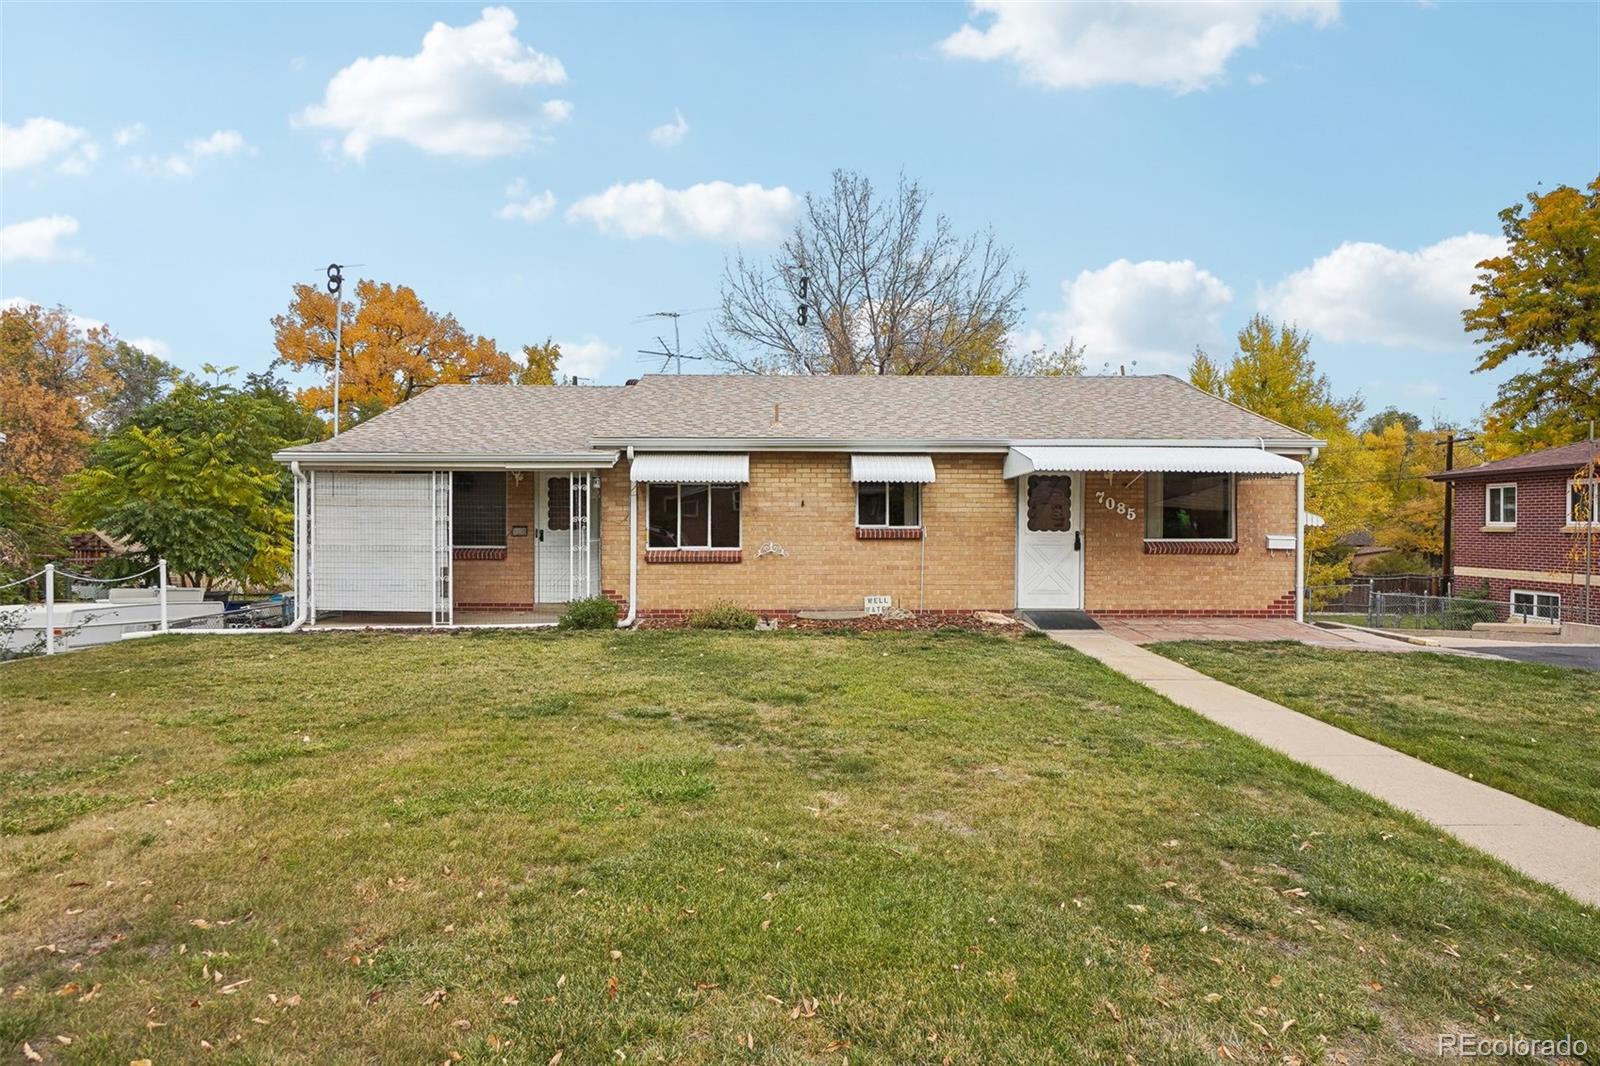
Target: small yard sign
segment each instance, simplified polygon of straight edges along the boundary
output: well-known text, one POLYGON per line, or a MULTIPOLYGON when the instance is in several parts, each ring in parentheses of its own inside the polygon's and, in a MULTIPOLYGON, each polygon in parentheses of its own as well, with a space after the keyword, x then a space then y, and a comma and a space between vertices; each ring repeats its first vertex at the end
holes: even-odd
POLYGON ((864 596, 864 612, 869 615, 882 615, 889 609, 893 599, 889 596, 864 596))

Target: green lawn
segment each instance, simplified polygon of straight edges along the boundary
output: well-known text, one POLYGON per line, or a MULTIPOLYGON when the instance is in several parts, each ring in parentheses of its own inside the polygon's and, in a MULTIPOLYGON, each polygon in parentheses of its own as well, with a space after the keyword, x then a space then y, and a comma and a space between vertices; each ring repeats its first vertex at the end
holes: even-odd
POLYGON ((0 1049, 19 1061, 23 1042, 48 1061, 109 1063, 240 1062, 563 1062, 1377 1062, 1430 1058, 1441 1030, 1600 1040, 1600 914, 1521 877, 1420 823, 1202 720, 1052 641, 953 633, 849 635, 645 633, 148 639, 0 668, 0 1049))
POLYGON ((1217 678, 1340 727, 1590 824, 1600 827, 1600 675, 1583 670, 1437 654, 1394 654, 1309 648, 1297 643, 1241 643, 1192 641, 1152 645, 1151 649, 1217 678))

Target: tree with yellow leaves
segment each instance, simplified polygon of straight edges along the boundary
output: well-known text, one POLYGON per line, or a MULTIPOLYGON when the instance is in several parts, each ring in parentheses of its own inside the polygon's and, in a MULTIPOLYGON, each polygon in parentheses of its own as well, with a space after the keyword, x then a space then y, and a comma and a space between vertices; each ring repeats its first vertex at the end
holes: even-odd
MULTIPOLYGON (((515 380, 522 368, 490 338, 467 332, 453 315, 435 313, 407 286, 363 280, 356 285, 355 300, 344 304, 341 348, 341 420, 346 426, 363 421, 437 384, 504 383, 515 380)), ((328 384, 299 389, 297 399, 308 411, 325 412, 331 421, 331 380, 335 332, 333 297, 313 285, 296 285, 288 311, 271 319, 279 363, 298 369, 317 368, 327 375, 328 384)))
POLYGON ((1349 576, 1349 552, 1339 543, 1344 536, 1367 526, 1373 511, 1371 486, 1375 471, 1373 456, 1357 438, 1350 425, 1364 406, 1359 396, 1336 398, 1329 381, 1309 358, 1310 335, 1291 325, 1277 325, 1259 313, 1237 334, 1238 352, 1225 364, 1219 364, 1198 348, 1191 364, 1189 381, 1203 390, 1328 442, 1317 460, 1306 466, 1306 509, 1323 517, 1323 527, 1306 529, 1307 581, 1310 585, 1327 584, 1349 576))
POLYGON ((65 307, 47 308, 31 304, 5 308, 0 314, 0 426, 6 441, 0 448, 0 472, 39 486, 53 486, 84 463, 93 440, 92 420, 115 396, 118 382, 107 366, 115 341, 105 325, 85 329, 65 307))
POLYGON ((1542 194, 1528 194, 1527 205, 1515 204, 1500 213, 1507 253, 1478 263, 1479 277, 1471 289, 1478 303, 1463 312, 1464 327, 1484 345, 1474 371, 1493 370, 1519 355, 1537 363, 1504 382, 1486 415, 1486 442, 1491 459, 1583 439, 1588 420, 1600 419, 1600 180, 1599 176, 1583 190, 1564 185, 1542 194))

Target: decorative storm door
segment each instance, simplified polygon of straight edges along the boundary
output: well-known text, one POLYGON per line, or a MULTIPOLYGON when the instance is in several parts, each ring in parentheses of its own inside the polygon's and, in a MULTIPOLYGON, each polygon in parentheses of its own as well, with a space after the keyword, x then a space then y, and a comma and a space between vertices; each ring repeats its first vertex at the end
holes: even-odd
POLYGON ((534 586, 536 603, 557 603, 584 598, 598 593, 598 529, 594 518, 598 510, 598 479, 588 471, 563 471, 539 474, 535 502, 536 533, 534 586))
POLYGON ((1064 473, 1032 474, 1020 479, 1018 509, 1017 606, 1021 608, 1056 609, 1079 609, 1082 605, 1082 532, 1081 475, 1064 473))

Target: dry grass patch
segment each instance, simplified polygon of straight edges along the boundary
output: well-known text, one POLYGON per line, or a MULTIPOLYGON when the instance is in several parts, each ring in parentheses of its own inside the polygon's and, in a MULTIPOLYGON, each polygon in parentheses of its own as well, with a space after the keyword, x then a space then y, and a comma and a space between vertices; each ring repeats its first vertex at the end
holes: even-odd
POLYGON ((1369 1060, 1405 1059, 1419 1035, 1451 1028, 1600 1039, 1600 917, 1403 815, 1217 728, 1051 641, 946 633, 834 635, 657 632, 144 640, 6 668, 0 771, 0 1046, 64 1062, 193 1061, 208 1047, 238 1062, 549 1061, 790 1062, 1165 1061, 1313 1062, 1345 1049, 1369 1060))

